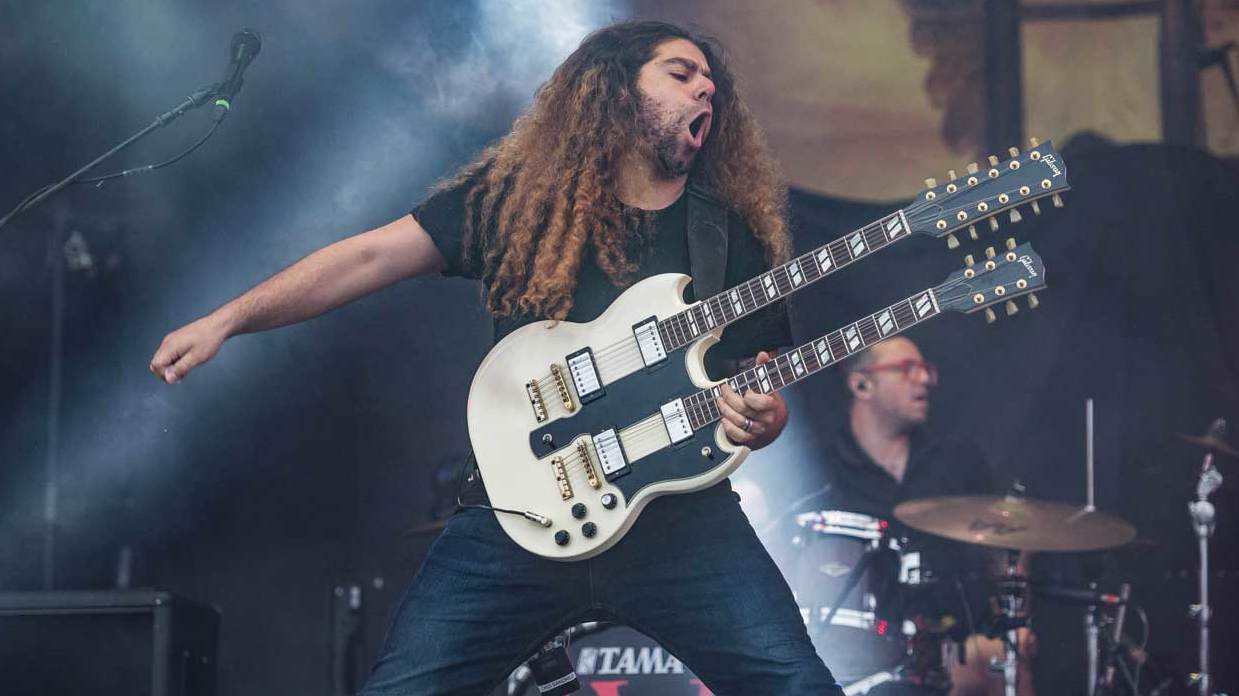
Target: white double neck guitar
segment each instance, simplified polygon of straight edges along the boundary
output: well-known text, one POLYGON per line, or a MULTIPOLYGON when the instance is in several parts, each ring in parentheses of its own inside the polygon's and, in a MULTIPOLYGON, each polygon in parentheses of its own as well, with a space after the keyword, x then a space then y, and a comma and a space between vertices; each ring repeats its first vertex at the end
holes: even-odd
MULTIPOLYGON (((1017 220, 1016 207, 1050 195, 1059 206, 1058 192, 1068 189, 1065 166, 1049 142, 1000 164, 992 157, 988 171, 970 165, 968 173, 939 187, 931 181, 913 204, 731 289, 689 306, 682 298, 689 276, 671 273, 648 278, 630 287, 598 318, 586 324, 543 321, 527 325, 505 337, 486 356, 475 374, 468 400, 468 427, 477 463, 500 524, 517 545, 550 559, 575 560, 597 555, 619 541, 647 503, 657 496, 703 489, 729 476, 750 451, 725 439, 714 402, 722 383, 709 380, 702 365, 705 351, 719 340, 723 327, 913 233, 941 237, 988 220, 996 229, 995 215, 1008 211, 1017 220)), ((1004 253, 952 274, 944 282, 727 380, 738 391, 773 392, 890 336, 948 310, 975 312, 1044 287, 1044 268, 1031 247, 1010 245, 1004 253)))

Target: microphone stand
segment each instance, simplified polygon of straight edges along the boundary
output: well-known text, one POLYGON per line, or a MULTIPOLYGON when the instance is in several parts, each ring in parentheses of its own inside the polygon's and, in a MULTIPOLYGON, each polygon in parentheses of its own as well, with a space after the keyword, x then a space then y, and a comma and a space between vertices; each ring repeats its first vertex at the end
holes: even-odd
MULTIPOLYGON (((55 553, 59 503, 59 456, 61 381, 63 344, 65 239, 63 230, 58 227, 49 247, 49 260, 53 265, 53 289, 52 328, 49 388, 48 447, 45 464, 43 537, 41 565, 42 589, 49 591, 55 588, 55 553)), ((75 181, 91 169, 153 131, 170 123, 187 111, 207 104, 218 91, 221 83, 214 83, 197 90, 176 106, 156 117, 152 123, 57 183, 33 194, 0 219, 0 229, 19 214, 32 208, 75 181)), ((219 109, 215 117, 217 125, 227 113, 227 109, 219 109)), ((139 168, 123 172, 127 174, 147 169, 139 168)))
MULTIPOLYGON (((155 130, 170 123, 187 111, 205 105, 217 93, 220 83, 214 83, 193 92, 181 103, 170 110, 156 117, 152 123, 71 174, 59 182, 46 188, 29 199, 23 202, 0 220, 0 229, 20 213, 33 208, 50 196, 64 188, 104 161, 155 130)), ((215 119, 222 120, 222 115, 227 113, 227 109, 221 109, 215 119)))
POLYGON ((1209 451, 1204 457, 1197 486, 1197 500, 1189 502, 1189 513, 1197 536, 1200 562, 1198 587, 1199 602, 1190 607, 1190 613, 1199 623, 1199 663, 1198 672, 1190 676, 1190 683, 1196 686, 1200 696, 1212 696, 1211 677, 1209 671, 1209 644, 1211 611, 1208 598, 1208 541, 1214 531, 1215 521, 1215 508, 1206 498, 1222 484, 1223 477, 1213 464, 1213 452, 1209 451))

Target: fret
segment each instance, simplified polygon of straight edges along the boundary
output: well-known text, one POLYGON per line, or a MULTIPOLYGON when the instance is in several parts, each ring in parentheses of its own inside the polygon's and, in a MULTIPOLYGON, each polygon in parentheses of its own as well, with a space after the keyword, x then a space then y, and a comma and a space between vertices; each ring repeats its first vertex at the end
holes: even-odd
POLYGON ((691 336, 695 339, 702 333, 693 311, 694 308, 691 308, 681 313, 684 318, 689 330, 691 336))
POLYGON ((849 252, 854 259, 862 257, 869 252, 869 247, 864 238, 863 231, 854 233, 848 237, 847 244, 849 252))
POLYGON ((802 257, 794 259, 783 267, 785 274, 789 277, 789 282, 792 288, 796 288, 807 281, 802 268, 802 257))
POLYGON ((848 245, 844 238, 831 242, 828 246, 832 256, 835 260, 836 265, 840 267, 845 266, 852 262, 854 258, 848 245))
POLYGON ((743 300, 746 293, 748 297, 748 302, 744 303, 745 313, 753 311, 765 304, 763 300, 758 299, 764 297, 761 293, 760 287, 755 287, 755 280, 750 280, 741 284, 741 299, 743 300))
POLYGON ((886 236, 883 230, 883 226, 880 223, 867 228, 863 232, 864 238, 871 251, 877 250, 884 247, 891 241, 886 236))
POLYGON ((883 337, 879 331, 872 316, 860 319, 856 324, 860 331, 863 340, 866 347, 873 345, 880 341, 883 337))
POLYGON ((879 313, 875 318, 875 322, 880 333, 884 337, 899 329, 895 320, 893 313, 889 308, 879 313))
POLYGON ((829 334, 827 338, 832 356, 837 360, 841 360, 850 355, 852 351, 849 348, 843 330, 838 330, 829 334))
POLYGON ((763 289, 768 299, 772 300, 778 297, 780 293, 775 280, 773 271, 761 276, 763 289))
POLYGON ((815 353, 817 354, 819 363, 823 365, 830 364, 833 360, 828 342, 824 337, 814 342, 815 353))
POLYGON ((813 256, 821 276, 828 274, 834 267, 834 259, 830 251, 830 244, 826 244, 815 251, 813 256))

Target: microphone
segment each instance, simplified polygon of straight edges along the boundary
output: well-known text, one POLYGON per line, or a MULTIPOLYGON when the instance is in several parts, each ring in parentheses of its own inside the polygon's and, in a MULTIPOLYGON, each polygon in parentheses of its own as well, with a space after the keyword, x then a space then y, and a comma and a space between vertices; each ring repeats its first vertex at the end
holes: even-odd
POLYGON ((243 75, 245 70, 261 50, 262 42, 259 33, 249 29, 243 29, 233 36, 230 53, 230 60, 224 79, 215 87, 214 92, 216 112, 215 119, 220 121, 231 108, 231 101, 240 90, 243 84, 243 75))

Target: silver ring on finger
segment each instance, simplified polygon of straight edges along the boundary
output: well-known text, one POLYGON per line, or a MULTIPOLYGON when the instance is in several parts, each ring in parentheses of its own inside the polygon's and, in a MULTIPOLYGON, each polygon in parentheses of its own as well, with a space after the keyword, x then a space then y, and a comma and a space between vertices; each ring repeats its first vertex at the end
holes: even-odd
POLYGON ((742 429, 746 432, 750 432, 752 425, 752 421, 749 417, 745 417, 744 423, 742 429))

